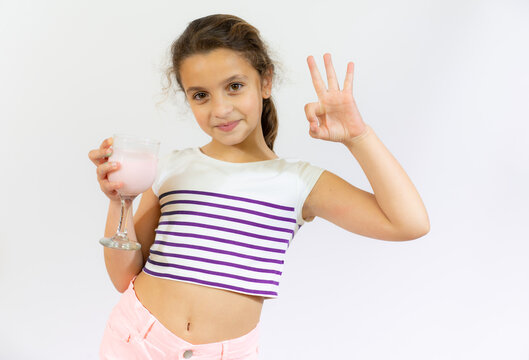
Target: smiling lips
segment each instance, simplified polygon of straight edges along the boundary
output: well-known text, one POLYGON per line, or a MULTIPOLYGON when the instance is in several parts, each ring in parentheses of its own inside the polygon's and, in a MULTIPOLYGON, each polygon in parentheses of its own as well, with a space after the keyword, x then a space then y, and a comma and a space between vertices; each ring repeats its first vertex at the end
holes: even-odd
POLYGON ((238 120, 234 121, 233 121, 226 123, 218 125, 216 126, 218 127, 223 126, 227 126, 234 123, 235 122, 240 121, 238 120))
POLYGON ((235 121, 229 122, 223 125, 219 125, 216 127, 223 131, 230 131, 241 121, 239 120, 235 121))

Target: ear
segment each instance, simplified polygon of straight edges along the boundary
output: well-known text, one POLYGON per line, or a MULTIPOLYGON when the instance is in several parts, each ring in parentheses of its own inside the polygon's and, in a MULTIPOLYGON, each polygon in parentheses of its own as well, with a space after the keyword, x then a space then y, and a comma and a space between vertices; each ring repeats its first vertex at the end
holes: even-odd
POLYGON ((265 99, 269 98, 271 95, 273 71, 274 70, 270 69, 266 72, 266 74, 262 76, 262 86, 261 84, 262 97, 265 99))

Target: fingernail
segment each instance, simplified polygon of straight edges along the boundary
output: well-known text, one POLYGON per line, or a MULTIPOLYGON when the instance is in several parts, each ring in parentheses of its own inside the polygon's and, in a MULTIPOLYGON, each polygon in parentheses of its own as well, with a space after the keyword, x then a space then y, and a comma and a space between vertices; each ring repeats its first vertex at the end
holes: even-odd
POLYGON ((117 166, 118 166, 116 162, 112 162, 111 165, 112 168, 117 168, 117 166))

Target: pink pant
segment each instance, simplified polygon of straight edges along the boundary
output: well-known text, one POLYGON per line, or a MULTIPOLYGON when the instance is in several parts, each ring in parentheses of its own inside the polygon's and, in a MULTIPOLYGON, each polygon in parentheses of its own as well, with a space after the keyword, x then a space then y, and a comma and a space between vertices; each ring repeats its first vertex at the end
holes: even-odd
POLYGON ((219 342, 194 345, 177 336, 161 324, 142 304, 138 299, 133 288, 134 277, 130 283, 128 288, 122 295, 119 301, 110 314, 104 333, 99 353, 101 359, 121 359, 129 360, 136 359, 165 359, 222 360, 258 360, 259 324, 250 332, 240 337, 219 342))

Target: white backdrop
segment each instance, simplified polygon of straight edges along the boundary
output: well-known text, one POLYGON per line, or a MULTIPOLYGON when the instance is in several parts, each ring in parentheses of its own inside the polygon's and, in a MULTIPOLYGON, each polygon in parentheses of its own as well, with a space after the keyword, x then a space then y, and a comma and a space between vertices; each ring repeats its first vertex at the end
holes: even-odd
POLYGON ((323 74, 323 53, 331 52, 341 83, 349 60, 356 64, 353 91, 360 113, 402 165, 420 192, 431 219, 431 232, 423 238, 408 242, 388 242, 355 235, 319 218, 301 228, 290 248, 278 299, 264 302, 260 353, 263 360, 312 359, 408 360, 529 359, 529 249, 527 231, 529 189, 529 154, 524 144, 529 128, 529 3, 525 1, 456 0, 446 1, 405 0, 300 2, 270 1, 259 3, 243 1, 38 1, 0 1, 0 108, 2 164, 0 214, 0 359, 96 359, 105 321, 120 294, 114 289, 105 270, 102 247, 98 242, 104 230, 108 201, 97 185, 95 169, 86 154, 115 132, 142 134, 162 140, 161 155, 174 148, 203 145, 208 141, 180 98, 157 105, 168 47, 192 19, 215 13, 232 13, 257 26, 281 66, 280 81, 272 92, 278 108, 280 127, 274 150, 281 157, 299 157, 333 172, 362 189, 373 191, 355 159, 343 145, 310 138, 302 106, 316 99, 305 58, 313 54, 323 74))

